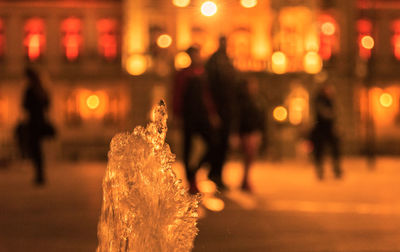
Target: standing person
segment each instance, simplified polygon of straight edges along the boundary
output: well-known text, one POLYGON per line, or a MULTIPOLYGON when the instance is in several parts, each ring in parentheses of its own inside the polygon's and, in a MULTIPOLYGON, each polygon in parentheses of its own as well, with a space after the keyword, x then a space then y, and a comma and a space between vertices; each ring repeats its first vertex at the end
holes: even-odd
POLYGON ((209 174, 209 178, 216 183, 217 187, 221 189, 225 189, 225 186, 222 181, 222 169, 227 157, 227 153, 229 146, 229 137, 231 132, 235 125, 234 118, 234 100, 236 89, 237 73, 230 60, 226 52, 227 42, 225 37, 221 37, 219 40, 219 47, 215 53, 210 57, 205 66, 211 94, 212 98, 215 103, 217 112, 221 120, 221 125, 216 132, 215 139, 216 143, 215 150, 215 159, 212 160, 211 165, 211 169, 209 174))
POLYGON ((173 97, 173 110, 178 120, 182 120, 183 132, 183 160, 186 172, 187 179, 189 183, 189 193, 196 194, 198 190, 195 179, 195 175, 197 171, 204 162, 210 162, 211 157, 214 153, 213 148, 216 144, 212 144, 214 128, 218 127, 219 119, 210 96, 204 73, 204 68, 201 61, 199 48, 191 47, 186 51, 190 57, 192 62, 190 66, 177 72, 176 76, 173 97), (197 135, 201 136, 206 146, 206 150, 204 156, 194 167, 191 163, 193 138, 197 135))
POLYGON ((313 151, 316 170, 318 178, 322 180, 324 176, 323 161, 323 157, 326 147, 330 147, 332 154, 333 168, 334 174, 336 178, 341 178, 342 174, 342 170, 340 166, 340 159, 339 140, 336 132, 335 131, 335 121, 336 117, 333 100, 334 94, 334 90, 332 86, 324 85, 318 92, 315 98, 314 107, 315 105, 316 122, 311 134, 311 139, 314 147, 313 151))
POLYGON ((244 157, 244 174, 241 186, 241 189, 245 191, 252 192, 252 187, 249 178, 249 171, 258 153, 262 141, 265 141, 266 119, 266 101, 259 91, 259 85, 258 80, 254 78, 251 78, 247 81, 242 81, 238 98, 239 110, 238 108, 239 116, 239 134, 244 157))
POLYGON ((38 74, 31 68, 27 68, 25 72, 27 79, 27 85, 28 85, 23 97, 23 107, 27 113, 26 132, 25 134, 27 138, 26 141, 28 156, 32 161, 35 171, 35 177, 34 181, 36 185, 42 185, 45 183, 44 166, 42 144, 44 137, 49 136, 54 136, 54 130, 52 126, 46 118, 46 114, 49 108, 50 102, 49 97, 46 91, 43 87, 38 74))

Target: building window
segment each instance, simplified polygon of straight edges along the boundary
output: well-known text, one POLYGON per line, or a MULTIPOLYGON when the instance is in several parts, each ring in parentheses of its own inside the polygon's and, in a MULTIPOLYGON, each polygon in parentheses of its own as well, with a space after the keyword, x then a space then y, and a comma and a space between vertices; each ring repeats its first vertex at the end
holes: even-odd
POLYGON ((105 59, 111 61, 115 59, 116 59, 118 52, 117 25, 117 21, 114 19, 109 18, 105 18, 97 21, 98 43, 98 50, 100 55, 105 59))
POLYGON ((65 56, 67 60, 72 62, 73 61, 77 60, 80 54, 81 47, 82 45, 81 25, 81 21, 79 18, 71 17, 64 20, 61 25, 62 39, 62 45, 64 53, 65 56))
POLYGON ((4 22, 1 18, 0 21, 0 60, 3 56, 4 58, 5 48, 5 43, 4 26, 4 22))
POLYGON ((372 23, 370 20, 366 19, 361 19, 357 21, 358 40, 359 50, 359 56, 360 58, 365 60, 370 58, 371 56, 371 50, 373 47, 372 28, 372 23))
POLYGON ((339 50, 339 36, 338 25, 335 19, 331 16, 327 14, 323 14, 319 16, 320 39, 319 53, 322 59, 326 61, 331 59, 332 56, 336 54, 339 50))
POLYGON ((45 27, 43 19, 39 18, 31 18, 26 21, 24 28, 24 41, 23 41, 27 58, 31 61, 35 61, 39 59, 42 55, 45 47, 46 42, 45 37, 45 27))
POLYGON ((399 19, 392 21, 392 41, 391 39, 393 51, 394 57, 398 60, 400 60, 400 19, 399 19))

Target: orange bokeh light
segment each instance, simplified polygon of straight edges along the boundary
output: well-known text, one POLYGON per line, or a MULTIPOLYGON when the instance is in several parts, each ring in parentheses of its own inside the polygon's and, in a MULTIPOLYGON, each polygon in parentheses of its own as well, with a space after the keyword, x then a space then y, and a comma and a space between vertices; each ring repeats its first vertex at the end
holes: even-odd
POLYGON ((361 43, 362 47, 364 47, 366 49, 371 50, 374 46, 374 40, 371 36, 367 35, 366 35, 361 38, 361 43))
POLYGON ((321 25, 321 32, 325 35, 330 36, 334 34, 336 29, 335 30, 335 25, 331 22, 326 22, 321 25))
POLYGON ((26 52, 28 57, 30 61, 34 61, 38 59, 41 55, 45 45, 44 24, 43 20, 39 18, 32 18, 27 20, 24 28, 25 32, 24 44, 26 48, 26 52))
POLYGON ((387 108, 393 105, 393 98, 391 94, 387 93, 384 93, 380 95, 379 99, 380 103, 382 106, 387 108))
POLYGON ((166 34, 164 34, 160 35, 157 39, 157 45, 161 48, 168 48, 172 43, 172 39, 170 35, 166 34))
POLYGON ((64 20, 61 25, 61 29, 63 34, 62 43, 64 47, 64 52, 66 57, 69 61, 73 61, 77 59, 79 55, 82 42, 81 29, 81 20, 77 18, 73 17, 64 20))
POLYGON ((94 94, 92 95, 91 95, 86 99, 86 103, 89 109, 93 110, 98 108, 100 104, 100 100, 98 96, 94 94))
POLYGON ((282 106, 277 106, 273 111, 273 116, 276 121, 282 122, 286 120, 287 119, 288 113, 286 108, 282 106))

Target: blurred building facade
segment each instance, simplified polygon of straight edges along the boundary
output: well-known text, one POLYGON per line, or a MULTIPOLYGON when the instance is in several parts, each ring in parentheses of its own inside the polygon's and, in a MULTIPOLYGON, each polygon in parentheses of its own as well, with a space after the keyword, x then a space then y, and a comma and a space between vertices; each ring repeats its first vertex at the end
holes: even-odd
MULTIPOLYGON (((52 98, 51 116, 60 134, 53 145, 58 157, 71 158, 104 156, 110 139, 117 132, 130 129, 146 121, 152 104, 163 97, 170 104, 172 82, 174 71, 190 64, 183 50, 196 43, 201 46, 201 54, 205 60, 216 50, 219 36, 224 33, 228 39, 228 53, 236 67, 245 75, 258 77, 262 90, 269 102, 268 129, 271 154, 277 156, 293 156, 306 155, 307 149, 304 141, 313 122, 312 95, 322 83, 334 84, 337 94, 338 125, 344 152, 350 154, 361 154, 368 146, 382 154, 400 154, 400 96, 399 75, 395 69, 400 66, 400 4, 394 0, 287 0, 221 0, 210 2, 195 0, 41 0, 0 0, 0 138, 3 155, 13 144, 13 130, 17 122, 22 119, 21 96, 24 85, 23 70, 26 65, 32 65, 38 69, 52 98)), ((171 133, 171 144, 178 142, 171 133)))

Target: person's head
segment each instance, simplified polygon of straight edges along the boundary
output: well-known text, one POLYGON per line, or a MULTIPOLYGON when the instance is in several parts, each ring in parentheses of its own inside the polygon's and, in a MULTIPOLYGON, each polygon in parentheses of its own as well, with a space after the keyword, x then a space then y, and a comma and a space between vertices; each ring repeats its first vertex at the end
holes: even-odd
POLYGON ((28 80, 28 83, 31 85, 39 86, 40 85, 40 81, 38 73, 31 67, 30 68, 29 66, 25 68, 25 74, 28 80))
POLYGON ((226 51, 227 44, 227 40, 225 36, 221 36, 219 39, 219 48, 218 50, 222 51, 226 51))
POLYGON ((199 48, 195 46, 190 46, 186 51, 186 52, 189 56, 191 59, 193 67, 194 66, 199 65, 201 63, 200 50, 199 48))

